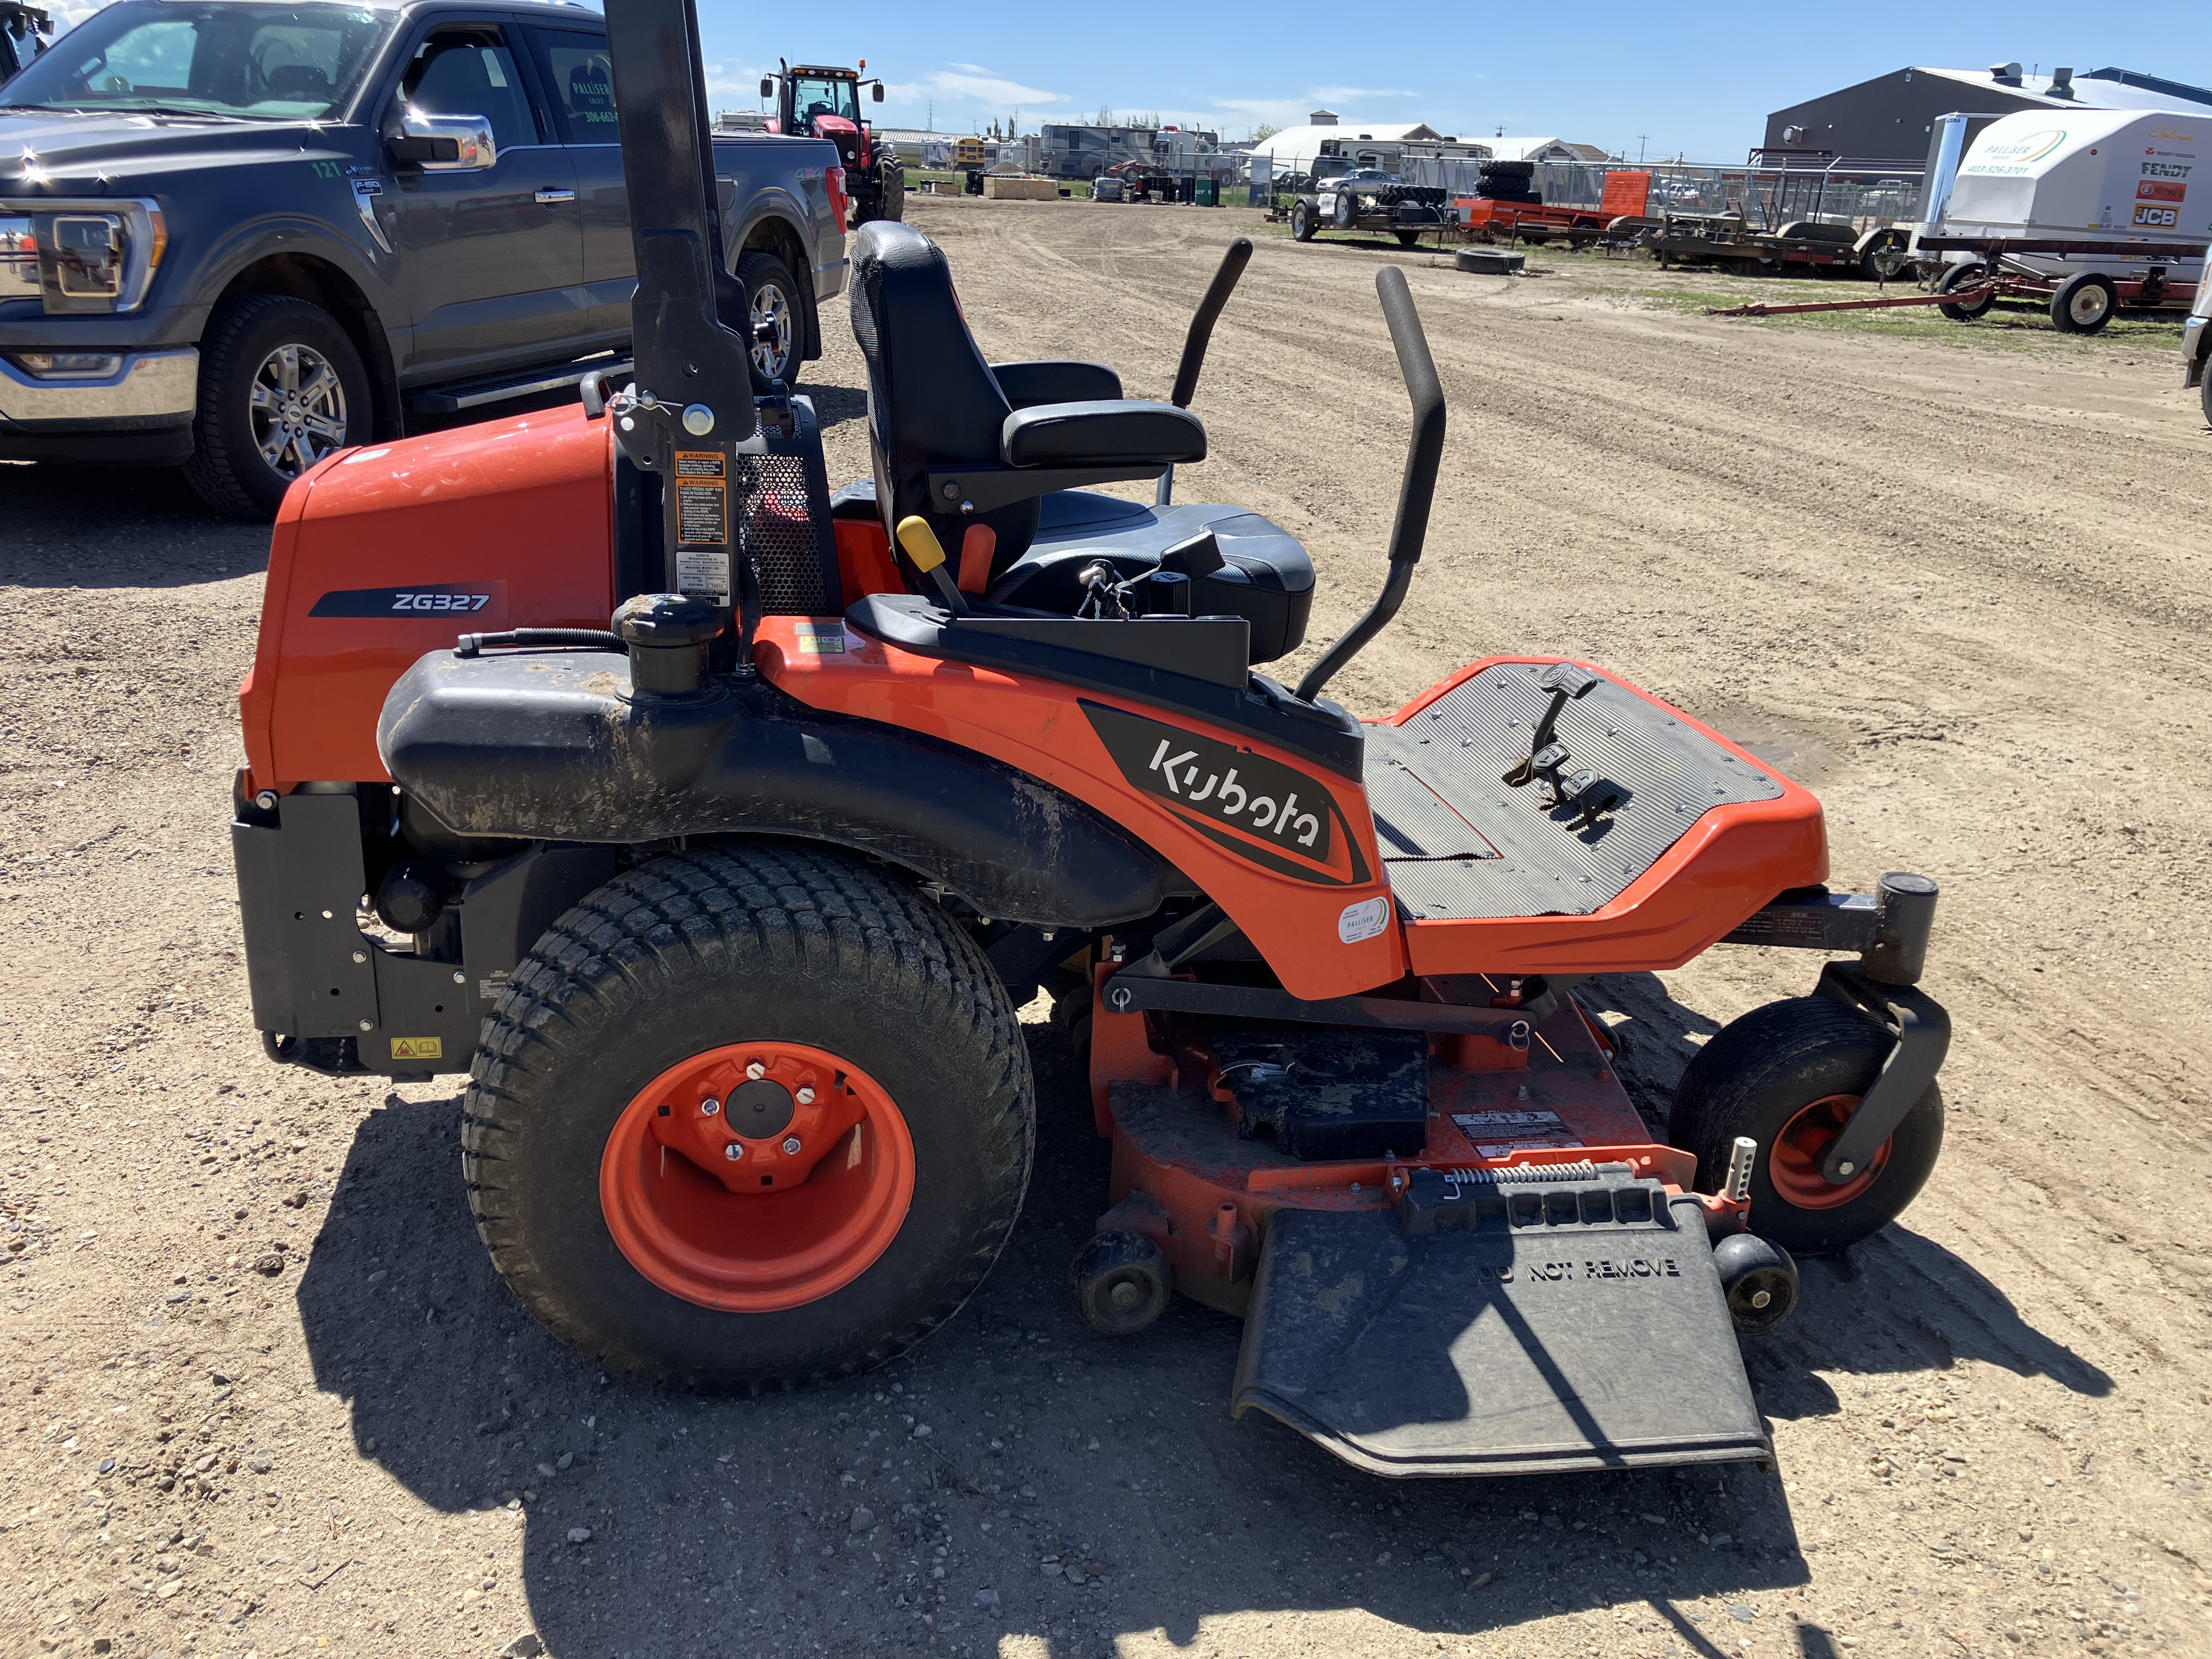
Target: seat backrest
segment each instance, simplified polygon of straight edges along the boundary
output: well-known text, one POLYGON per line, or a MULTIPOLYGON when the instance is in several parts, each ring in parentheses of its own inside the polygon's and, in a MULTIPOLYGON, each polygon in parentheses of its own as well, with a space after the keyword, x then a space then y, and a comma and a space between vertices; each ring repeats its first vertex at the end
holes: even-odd
POLYGON ((983 514, 965 515, 929 499, 926 475, 930 467, 953 468, 999 462, 1002 426, 1012 409, 963 318, 944 253, 921 233, 902 222, 878 221, 863 226, 854 238, 849 313, 867 372, 870 434, 878 504, 896 546, 896 525, 907 515, 922 514, 955 558, 967 527, 981 521, 996 534, 995 568, 1003 568, 1029 547, 1036 532, 1040 507, 1034 498, 983 514))

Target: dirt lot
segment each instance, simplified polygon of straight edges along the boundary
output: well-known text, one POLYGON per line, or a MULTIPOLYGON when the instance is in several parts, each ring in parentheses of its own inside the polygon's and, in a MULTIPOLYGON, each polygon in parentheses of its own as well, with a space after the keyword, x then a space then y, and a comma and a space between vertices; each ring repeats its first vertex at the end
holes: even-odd
MULTIPOLYGON (((365 1655, 1758 1655, 2212 1652, 2204 1193, 2212 948, 2212 444, 2157 325, 2079 344, 2038 331, 1720 322, 1678 299, 1755 284, 1583 258, 1521 280, 1464 276, 1422 256, 1267 238, 1223 325, 1198 400, 1217 458, 1184 473, 1182 495, 1249 502, 1306 538, 1323 571, 1314 636, 1328 641, 1372 597, 1401 463, 1405 407, 1371 289, 1384 258, 1407 268, 1454 405, 1445 481, 1413 605, 1337 690, 1380 710, 1481 653, 1539 647, 1596 659, 1757 744, 1824 796, 1838 883, 1911 867, 1946 884, 1930 987, 1954 1012, 1948 1155, 1905 1222, 1842 1260, 1808 1265, 1801 1315, 1747 1358, 1780 1449, 1776 1470, 1391 1486, 1358 1475, 1269 1421, 1226 1416, 1237 1327, 1186 1304, 1140 1339, 1093 1338, 1066 1306, 1065 1267, 1105 1190, 1073 1068, 1040 1023, 1041 1158, 1025 1218, 998 1270, 953 1328, 888 1370, 842 1390, 744 1404, 667 1398, 605 1379, 539 1332, 492 1276, 466 1218, 450 1085, 382 1089, 271 1066, 248 1025, 223 819, 265 538, 210 520, 167 477, 10 468, 0 693, 0 1134, 1 1650, 203 1659, 328 1650, 365 1655)), ((1183 319, 1241 212, 914 200, 914 217, 948 247, 970 320, 993 356, 1103 356, 1141 393, 1164 394, 1183 319)), ((1650 1100, 1720 1021, 1811 985, 1810 958, 1739 951, 1601 989, 1650 1100)), ((840 479, 863 469, 859 368, 838 306, 817 388, 840 479)))

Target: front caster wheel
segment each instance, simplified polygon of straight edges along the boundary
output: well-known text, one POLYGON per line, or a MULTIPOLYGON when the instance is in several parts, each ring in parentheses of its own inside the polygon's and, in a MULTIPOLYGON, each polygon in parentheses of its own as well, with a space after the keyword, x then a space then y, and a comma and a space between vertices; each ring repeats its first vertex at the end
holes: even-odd
POLYGON ((1026 1049, 1003 985, 970 937, 923 895, 848 856, 802 847, 739 846, 656 859, 594 891, 541 937, 487 1024, 464 1105, 464 1172, 479 1230, 499 1273, 543 1323, 604 1368, 693 1389, 760 1391, 845 1376, 885 1362, 950 1319, 988 1272, 1017 1217, 1030 1170, 1035 1108, 1026 1049))
POLYGON ((1071 1285, 1078 1310, 1087 1324, 1104 1334, 1131 1335, 1147 1328, 1166 1310, 1172 1291, 1171 1268, 1157 1243, 1139 1233, 1117 1231, 1096 1234, 1080 1249, 1071 1268, 1071 1285))
POLYGON ((1684 1073, 1669 1116, 1668 1141, 1698 1157, 1699 1187, 1717 1192, 1725 1182, 1733 1140, 1743 1135, 1759 1143, 1750 1189, 1750 1224, 1759 1234, 1799 1255, 1840 1251, 1887 1225, 1911 1203, 1931 1172, 1942 1146, 1944 1116, 1941 1089, 1934 1082, 1862 1170, 1841 1185, 1829 1183, 1821 1171, 1827 1150, 1879 1073, 1893 1039, 1869 1017, 1826 997, 1814 996, 1765 1005, 1732 1023, 1706 1043, 1684 1073))
POLYGON ((1715 1260, 1734 1327, 1740 1335, 1765 1335, 1779 1327, 1793 1311, 1799 1296, 1799 1273, 1789 1253, 1769 1240, 1747 1232, 1724 1237, 1715 1248, 1715 1260))

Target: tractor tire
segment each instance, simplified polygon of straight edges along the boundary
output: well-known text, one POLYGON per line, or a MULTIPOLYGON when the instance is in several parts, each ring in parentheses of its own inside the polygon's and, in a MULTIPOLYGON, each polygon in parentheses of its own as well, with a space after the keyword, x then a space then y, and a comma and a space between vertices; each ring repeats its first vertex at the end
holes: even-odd
POLYGON ((2110 278, 2097 273, 2081 273, 2069 278, 2059 287, 2050 301, 2050 316, 2059 332, 2086 335, 2100 332, 2112 319, 2118 308, 2117 289, 2110 278))
POLYGON ((904 165, 893 157, 878 165, 880 188, 878 216, 884 222, 902 222, 906 190, 904 165))
POLYGON ((1940 1153, 1945 1118, 1940 1085, 1931 1084, 1860 1176, 1843 1187, 1829 1186, 1819 1171, 1820 1157, 1881 1070, 1893 1040, 1870 1018, 1826 997, 1813 996, 1765 1005, 1735 1020, 1711 1039, 1692 1061, 1679 1084, 1668 1123, 1668 1142, 1697 1157, 1699 1188, 1717 1192, 1725 1180, 1734 1139, 1747 1135, 1759 1145, 1751 1184, 1749 1225, 1754 1232, 1796 1255, 1834 1254, 1875 1233, 1904 1211, 1923 1185, 1940 1153))
POLYGON ((203 337, 193 455, 183 468, 188 483, 208 505, 225 515, 248 520, 273 520, 292 482, 329 453, 370 437, 374 418, 372 386, 357 349, 332 315, 307 301, 287 295, 248 293, 218 305, 203 337))
POLYGON ((471 1207, 496 1269, 536 1317, 598 1365, 680 1389, 753 1393, 825 1382, 881 1365, 950 1320, 991 1269, 1019 1212, 1033 1158, 1035 1095, 1019 1020, 998 976, 969 935, 920 893, 842 853, 789 845, 742 845, 663 857, 618 877, 562 916, 536 944, 486 1024, 464 1103, 463 1164, 471 1207), (735 1182, 758 1172, 766 1195, 735 1182))
POLYGON ((1510 187, 1525 190, 1527 181, 1533 179, 1536 163, 1526 161, 1493 160, 1478 163, 1478 179, 1484 181, 1516 181, 1510 187))
POLYGON ((1310 198, 1301 198, 1293 204, 1291 215, 1291 227, 1293 240, 1308 243, 1313 240, 1318 228, 1318 207, 1310 198))
POLYGON ((740 256, 734 274, 744 293, 749 325, 756 325, 773 318, 778 327, 774 343, 753 343, 750 352, 756 369, 772 379, 781 380, 787 389, 796 389, 798 371, 802 359, 804 318, 799 289, 787 267, 778 257, 757 249, 740 256))
MULTIPOLYGON (((1951 265, 1936 283, 1937 294, 1951 293, 1980 282, 1986 276, 1986 268, 1977 264, 1951 265)), ((1993 293, 1979 300, 1963 304, 1938 303, 1937 309, 1946 318, 1954 321, 1972 321, 1986 314, 1993 304, 1995 296, 1993 293)))

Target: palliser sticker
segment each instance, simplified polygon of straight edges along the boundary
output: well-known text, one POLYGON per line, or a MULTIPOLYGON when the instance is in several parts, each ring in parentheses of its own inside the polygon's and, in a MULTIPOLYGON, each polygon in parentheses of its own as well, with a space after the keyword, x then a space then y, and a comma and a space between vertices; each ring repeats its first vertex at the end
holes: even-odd
POLYGON ((1084 701, 1083 711, 1127 780, 1233 852, 1280 873, 1329 884, 1358 884, 1369 879, 1365 861, 1345 829, 1326 787, 1307 774, 1209 737, 1084 701))

